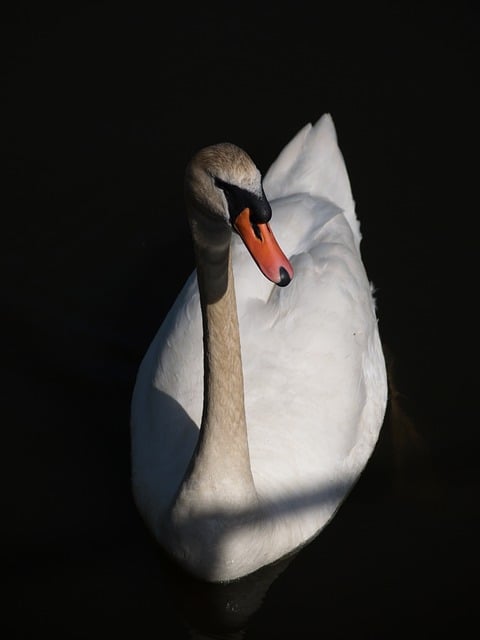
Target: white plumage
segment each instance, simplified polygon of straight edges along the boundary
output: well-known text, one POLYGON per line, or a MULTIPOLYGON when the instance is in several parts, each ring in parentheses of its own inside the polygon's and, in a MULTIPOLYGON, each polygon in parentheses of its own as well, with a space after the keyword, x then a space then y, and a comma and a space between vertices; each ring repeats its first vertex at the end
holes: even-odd
MULTIPOLYGON (((314 126, 306 125, 284 149, 264 177, 263 186, 273 212, 271 227, 296 275, 288 286, 278 287, 263 276, 237 234, 232 234, 232 257, 243 368, 245 409, 251 471, 258 500, 235 499, 228 486, 191 494, 192 506, 181 510, 184 526, 171 513, 197 442, 202 417, 204 374, 201 310, 196 272, 191 275, 160 328, 140 366, 132 402, 132 477, 134 497, 142 516, 157 539, 188 570, 202 578, 215 581, 238 578, 289 553, 315 536, 327 524, 364 468, 378 438, 387 402, 387 381, 372 292, 360 255, 360 232, 348 178, 331 117, 325 114, 314 126), (204 520, 201 509, 213 515, 204 520), (212 531, 212 517, 218 520, 212 531)), ((228 440, 219 439, 217 447, 228 449, 228 440)))

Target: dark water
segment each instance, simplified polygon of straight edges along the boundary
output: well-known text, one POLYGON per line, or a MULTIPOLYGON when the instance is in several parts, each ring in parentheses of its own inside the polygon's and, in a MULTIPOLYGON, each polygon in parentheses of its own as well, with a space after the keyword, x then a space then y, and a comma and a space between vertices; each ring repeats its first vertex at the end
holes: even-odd
POLYGON ((449 8, 302 8, 299 3, 283 8, 210 5, 193 10, 181 6, 168 15, 150 8, 120 9, 113 4, 71 3, 61 11, 45 8, 12 10, 1 28, 7 50, 2 129, 7 166, 2 221, 3 416, 2 549, 6 638, 56 637, 89 639, 119 636, 185 638, 414 638, 463 637, 478 600, 478 413, 476 409, 476 281, 472 276, 478 253, 473 225, 478 218, 478 165, 468 151, 478 148, 476 104, 478 21, 472 2, 449 8), (295 557, 230 586, 208 586, 188 579, 168 563, 147 535, 130 499, 128 405, 140 358, 194 264, 182 208, 182 174, 192 150, 226 138, 247 148, 263 171, 299 127, 327 111, 333 114, 362 225, 364 261, 377 290, 379 322, 391 366, 392 391, 387 417, 378 446, 357 486, 324 533, 295 557))

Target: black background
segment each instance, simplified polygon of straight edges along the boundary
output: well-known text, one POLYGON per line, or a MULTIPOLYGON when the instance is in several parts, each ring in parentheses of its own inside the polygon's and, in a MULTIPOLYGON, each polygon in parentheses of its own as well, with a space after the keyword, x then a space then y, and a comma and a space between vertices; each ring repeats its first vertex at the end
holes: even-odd
POLYGON ((9 600, 3 617, 9 637, 92 638, 159 634, 170 638, 205 637, 228 630, 248 638, 326 637, 330 638, 457 637, 471 623, 478 594, 477 536, 478 498, 477 325, 478 117, 478 18, 473 2, 425 3, 212 3, 166 5, 71 2, 62 6, 17 4, 2 21, 5 70, 2 76, 2 147, 6 161, 2 219, 3 416, 2 561, 9 600), (171 567, 148 538, 133 505, 129 485, 129 402, 137 368, 143 353, 194 264, 182 201, 183 169, 193 150, 226 139, 246 148, 263 172, 300 127, 330 111, 349 173, 363 234, 362 251, 369 276, 376 287, 380 329, 392 367, 392 400, 379 444, 357 487, 329 527, 291 562, 261 599, 261 578, 229 592, 188 582, 171 567))

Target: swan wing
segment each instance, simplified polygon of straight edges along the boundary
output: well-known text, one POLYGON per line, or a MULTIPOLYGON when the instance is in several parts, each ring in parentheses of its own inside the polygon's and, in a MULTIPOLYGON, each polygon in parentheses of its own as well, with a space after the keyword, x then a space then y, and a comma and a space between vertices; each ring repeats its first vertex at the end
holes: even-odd
POLYGON ((310 123, 304 126, 282 150, 267 172, 264 179, 264 187, 267 197, 272 200, 296 193, 304 193, 323 198, 335 203, 343 212, 353 232, 357 248, 361 239, 359 224, 356 216, 350 183, 343 156, 338 146, 336 130, 330 114, 324 114, 314 126, 310 123))
POLYGON ((257 275, 242 259, 240 246, 234 246, 235 266, 241 266, 235 273, 244 372, 245 398, 252 471, 258 492, 273 504, 284 504, 292 512, 292 504, 303 505, 307 501, 310 506, 297 515, 298 521, 302 520, 306 538, 329 519, 358 476, 372 451, 378 436, 386 400, 386 379, 371 288, 356 246, 352 230, 340 209, 327 200, 299 194, 273 201, 274 216, 279 228, 275 231, 282 246, 286 247, 296 275, 290 285, 283 289, 271 286, 268 295, 258 296, 248 289, 248 282, 257 275), (295 234, 289 230, 289 222, 295 215, 295 234))

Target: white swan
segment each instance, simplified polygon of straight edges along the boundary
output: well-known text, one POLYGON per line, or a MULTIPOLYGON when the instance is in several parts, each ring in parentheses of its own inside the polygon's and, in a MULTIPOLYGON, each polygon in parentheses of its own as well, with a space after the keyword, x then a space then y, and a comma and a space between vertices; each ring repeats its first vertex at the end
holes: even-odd
POLYGON ((377 441, 387 402, 387 379, 372 290, 359 254, 360 234, 348 178, 331 118, 327 113, 313 127, 309 123, 289 142, 269 170, 262 185, 260 172, 246 153, 232 144, 219 144, 199 151, 187 168, 185 182, 186 205, 198 264, 164 321, 140 365, 132 400, 132 488, 137 507, 155 538, 189 573, 211 582, 234 580, 291 553, 317 535, 332 517, 362 471, 377 441), (271 215, 269 202, 274 213, 270 224, 289 261, 278 247, 267 223, 271 215))

